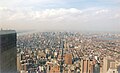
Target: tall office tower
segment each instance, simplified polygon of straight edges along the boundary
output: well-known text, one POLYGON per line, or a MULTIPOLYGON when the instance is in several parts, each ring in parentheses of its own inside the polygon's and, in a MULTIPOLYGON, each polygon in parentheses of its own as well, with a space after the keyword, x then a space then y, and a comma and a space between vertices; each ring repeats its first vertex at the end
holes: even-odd
POLYGON ((105 57, 103 60, 103 73, 107 73, 107 72, 110 67, 110 62, 114 62, 114 61, 111 57, 107 56, 109 57, 105 57))
POLYGON ((97 62, 94 66, 93 71, 93 73, 100 73, 100 66, 97 62))
POLYGON ((17 60, 17 56, 16 41, 16 32, 13 30, 1 30, 0 33, 0 73, 17 73, 17 62, 16 64, 17 60))
POLYGON ((118 73, 117 69, 116 62, 110 62, 110 67, 107 72, 108 73, 118 73))
POLYGON ((81 62, 81 73, 93 73, 93 66, 92 61, 91 61, 88 59, 82 59, 81 62))
POLYGON ((21 54, 17 54, 17 71, 20 71, 21 69, 21 62, 20 64, 21 58, 21 54))

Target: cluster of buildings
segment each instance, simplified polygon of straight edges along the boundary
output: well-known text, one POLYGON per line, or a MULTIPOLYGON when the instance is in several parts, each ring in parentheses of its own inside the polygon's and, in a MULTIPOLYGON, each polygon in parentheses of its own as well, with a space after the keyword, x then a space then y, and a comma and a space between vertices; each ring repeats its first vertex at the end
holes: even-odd
POLYGON ((13 30, 1 30, 0 33, 0 73, 120 73, 120 35, 118 34, 99 34, 91 33, 93 34, 88 33, 68 32, 45 32, 37 33, 22 35, 18 35, 18 37, 16 36, 16 32, 13 30))
POLYGON ((22 35, 18 36, 18 40, 17 45, 18 49, 17 50, 17 70, 21 73, 120 73, 120 35, 118 34, 105 34, 99 33, 101 34, 91 33, 87 33, 69 32, 42 32, 38 33, 34 33, 32 34, 22 35))

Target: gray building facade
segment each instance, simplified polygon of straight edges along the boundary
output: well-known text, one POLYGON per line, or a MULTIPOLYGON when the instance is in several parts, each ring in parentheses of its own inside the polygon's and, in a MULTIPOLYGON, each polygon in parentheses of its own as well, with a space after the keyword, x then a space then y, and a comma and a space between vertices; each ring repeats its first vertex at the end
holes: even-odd
POLYGON ((16 42, 17 38, 16 40, 16 31, 12 30, 1 30, 0 33, 0 73, 17 73, 17 62, 16 64, 17 60, 17 55, 16 42))

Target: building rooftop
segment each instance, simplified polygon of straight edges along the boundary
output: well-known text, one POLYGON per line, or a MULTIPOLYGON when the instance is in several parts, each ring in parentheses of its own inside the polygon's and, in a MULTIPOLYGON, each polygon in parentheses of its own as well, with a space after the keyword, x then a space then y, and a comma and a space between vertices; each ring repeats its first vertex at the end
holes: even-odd
POLYGON ((0 35, 8 34, 15 33, 17 32, 14 30, 0 30, 0 35))

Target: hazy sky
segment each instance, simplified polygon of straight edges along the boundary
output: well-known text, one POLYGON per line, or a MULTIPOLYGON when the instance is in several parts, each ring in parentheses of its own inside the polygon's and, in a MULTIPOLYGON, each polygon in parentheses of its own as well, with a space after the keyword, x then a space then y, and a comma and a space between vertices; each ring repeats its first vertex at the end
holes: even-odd
POLYGON ((8 29, 25 30, 38 30, 42 31, 57 30, 77 31, 116 31, 120 31, 120 0, 0 0, 0 28, 8 29))

